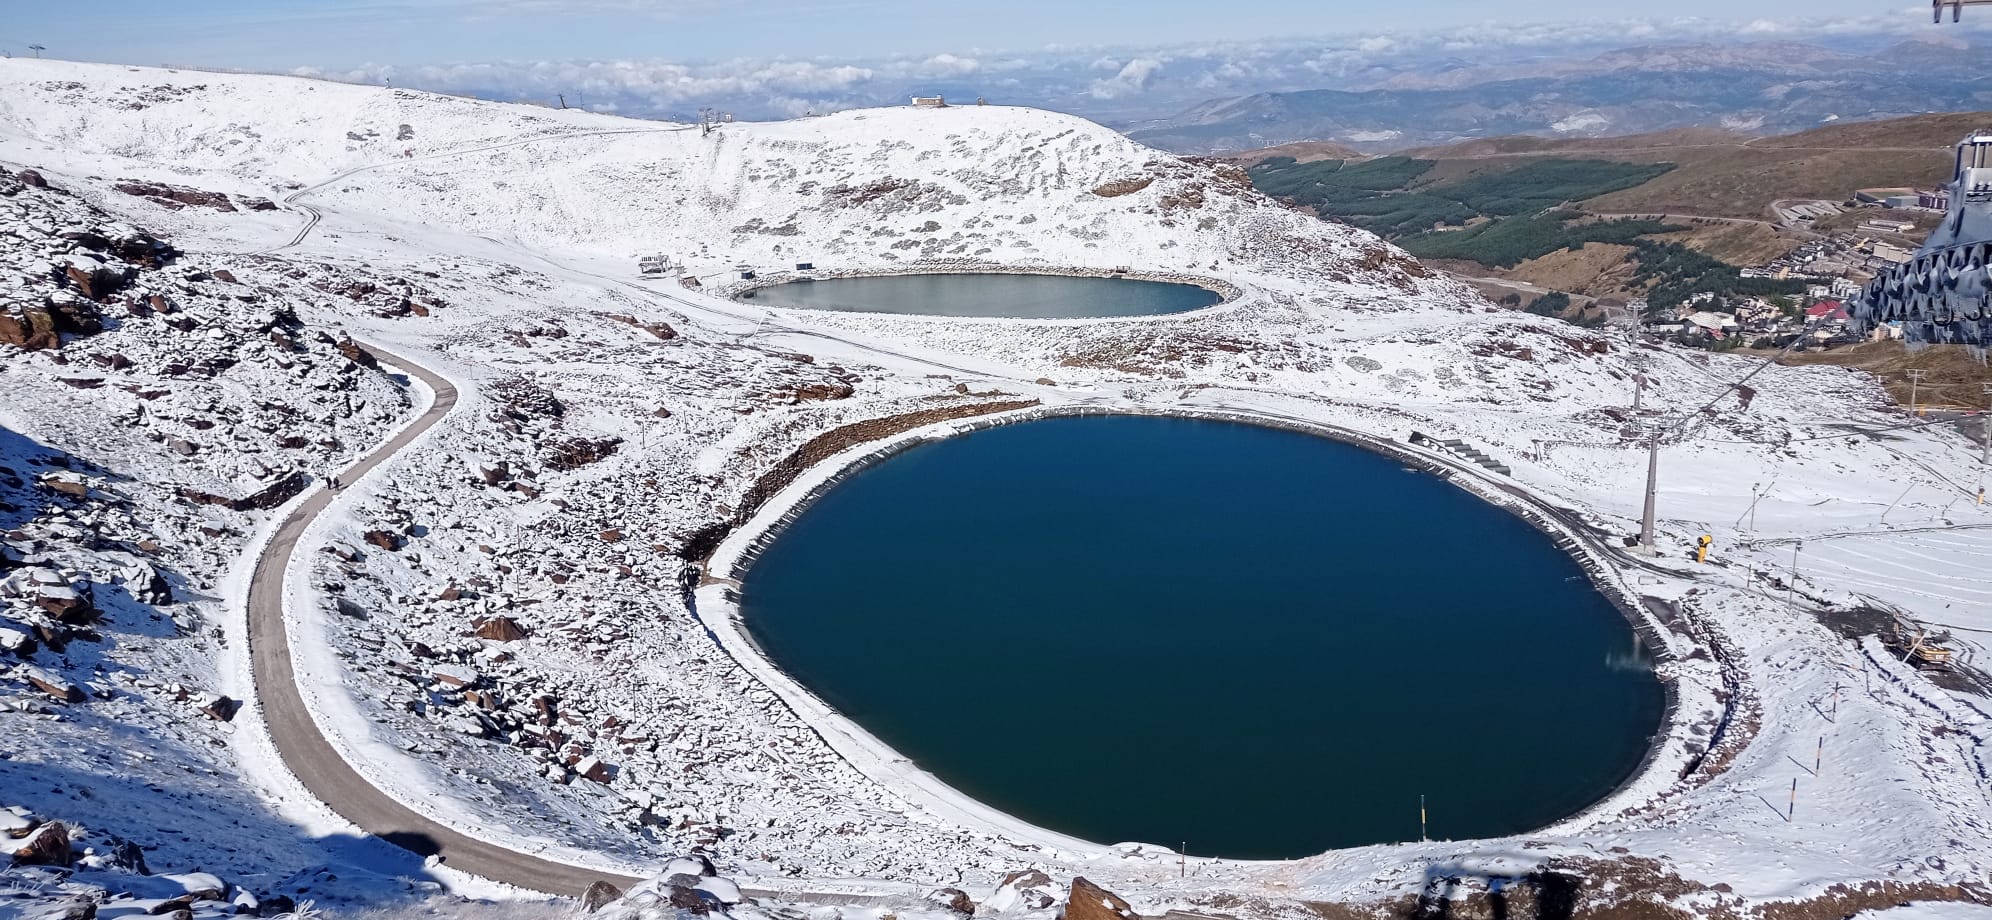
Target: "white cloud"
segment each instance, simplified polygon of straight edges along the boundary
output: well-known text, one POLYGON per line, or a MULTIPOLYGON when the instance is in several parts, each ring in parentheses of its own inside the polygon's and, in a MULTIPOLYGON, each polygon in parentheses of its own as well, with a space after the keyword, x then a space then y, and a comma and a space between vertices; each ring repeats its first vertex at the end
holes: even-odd
MULTIPOLYGON (((552 101, 557 94, 637 115, 685 115, 707 105, 758 118, 898 102, 905 89, 941 79, 996 101, 1070 108, 1083 114, 1119 116, 1138 111, 1167 114, 1206 100, 1270 91, 1427 86, 1436 74, 1463 82, 1537 65, 1547 74, 1625 46, 1765 40, 1809 41, 1856 35, 1865 41, 1929 33, 1927 19, 1899 14, 1825 20, 1728 22, 1689 17, 1562 23, 1489 22, 1444 29, 1146 47, 1056 46, 1033 52, 994 52, 960 49, 874 59, 744 58, 697 62, 656 60, 503 61, 402 68, 370 64, 347 68, 299 68, 299 74, 514 99, 552 101)), ((635 11, 663 14, 718 0, 573 0, 620 3, 635 11)), ((1946 36, 1972 38, 1992 34, 1992 16, 1945 31, 1946 36)), ((382 0, 388 2, 453 4, 459 0, 382 0)), ((566 2, 562 0, 493 0, 499 3, 566 2)))
POLYGON ((1128 62, 1111 78, 1096 81, 1089 87, 1088 94, 1097 99, 1116 99, 1145 92, 1163 67, 1163 62, 1154 58, 1138 57, 1128 62))
POLYGON ((922 71, 938 76, 963 76, 981 71, 981 63, 976 58, 958 56, 951 53, 942 53, 928 58, 922 64, 922 71))

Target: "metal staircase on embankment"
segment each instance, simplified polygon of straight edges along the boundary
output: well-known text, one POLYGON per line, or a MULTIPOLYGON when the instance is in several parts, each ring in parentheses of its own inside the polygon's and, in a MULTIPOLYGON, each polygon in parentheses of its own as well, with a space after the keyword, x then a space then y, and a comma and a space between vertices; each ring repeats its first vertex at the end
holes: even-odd
POLYGON ((1414 431, 1409 440, 1414 445, 1420 445, 1449 453, 1503 476, 1513 475, 1511 468, 1461 439, 1455 438, 1442 440, 1414 431))

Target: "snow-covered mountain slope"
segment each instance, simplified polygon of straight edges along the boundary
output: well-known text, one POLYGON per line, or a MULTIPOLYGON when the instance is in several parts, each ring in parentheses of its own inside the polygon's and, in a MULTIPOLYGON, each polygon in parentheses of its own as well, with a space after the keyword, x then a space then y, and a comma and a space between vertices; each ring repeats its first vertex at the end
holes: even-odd
POLYGON ((133 172, 213 190, 275 195, 304 184, 312 205, 330 212, 496 238, 535 249, 623 260, 661 251, 708 273, 742 262, 765 269, 809 261, 831 271, 950 259, 1212 273, 1240 268, 1315 281, 1398 278, 1420 270, 1366 236, 1279 206, 1252 191, 1243 173, 1230 166, 1192 165, 1079 118, 1004 106, 873 110, 773 124, 726 124, 707 136, 697 128, 303 80, 135 70, 92 81, 60 78, 85 65, 0 61, 0 156, 76 170, 133 172))
MULTIPOLYGON (((245 693, 233 581, 269 510, 216 511, 176 491, 246 495, 260 464, 323 474, 419 402, 391 374, 347 367, 346 333, 448 376, 463 400, 429 435, 343 494, 304 537, 288 610, 300 686, 319 722, 364 778, 430 818, 535 852, 583 854, 647 875, 659 858, 697 847, 743 880, 796 892, 853 877, 847 894, 952 884, 998 913, 1051 907, 1001 887, 1019 869, 1095 878, 1141 905, 1274 914, 1307 899, 1402 906, 1564 872, 1582 879, 1584 904, 1742 911, 1789 900, 1847 909, 1965 893, 1992 866, 1984 715, 1871 646, 1843 642, 1811 608, 1847 618, 1876 579, 1992 556, 1974 448, 1946 427, 1908 427, 1874 381, 1838 369, 1771 369, 1718 401, 1757 361, 1656 347, 1492 307, 1365 234, 1281 210, 1217 167, 1157 154, 1075 118, 1017 109, 880 110, 714 131, 310 81, 14 60, 0 63, 0 162, 38 168, 57 189, 0 188, 1 312, 52 334, 5 356, 6 424, 35 457, 56 451, 134 483, 133 522, 182 535, 227 518, 184 569, 206 586, 194 609, 223 629, 111 645, 129 668, 188 674, 202 690, 245 693), (840 459, 894 439, 943 435, 962 418, 1077 408, 1242 414, 1386 439, 1498 500, 1539 502, 1600 560, 1601 579, 1647 601, 1680 706, 1648 769, 1597 809, 1525 838, 1372 847, 1283 864, 1178 863, 1159 846, 1077 846, 952 801, 931 777, 851 740, 842 722, 764 680, 766 662, 710 627, 725 575, 700 565, 724 539, 740 540, 840 459), (1210 310, 1145 321, 977 321, 775 310, 635 274, 632 256, 662 250, 717 283, 734 264, 879 272, 991 264, 1196 275, 1237 295, 1210 310), (1669 548, 1716 536, 1715 565, 1643 564, 1601 548, 1634 529, 1645 472, 1633 379, 1673 425, 1661 449, 1660 535, 1669 548), (82 291, 98 267, 183 303, 194 330, 82 291), (126 221, 148 228, 188 253, 124 275, 113 253, 130 232, 63 233, 126 221), (1845 759, 1813 777, 1795 821, 1771 808, 1825 733, 1845 759), (1505 476, 1405 442, 1411 433, 1462 439, 1513 468, 1505 476), (118 320, 94 337, 55 317, 85 301, 118 320), (1787 590, 1792 540, 1807 541, 1798 591, 1787 590), (1852 680, 1831 723, 1817 705, 1852 680), (1827 552, 1881 534, 1877 549, 1827 552)), ((191 782, 70 756, 69 728, 47 729, 0 765, 13 804, 123 832, 176 861, 192 850, 146 798, 223 804, 220 819, 338 830, 269 759, 251 698, 230 745, 167 755, 208 777, 191 782), (141 776, 119 812, 14 779, 61 770, 141 776)), ((160 733, 161 718, 112 698, 57 704, 27 682, 25 665, 89 681, 100 658, 38 650, 14 659, 4 687, 115 744, 160 733)), ((38 476, 20 475, 11 504, 61 518, 38 549, 80 573, 127 565, 69 519, 94 515, 38 476)), ((1926 622, 1992 628, 1961 582, 1936 579, 1889 594, 1926 622)), ((230 857, 280 877, 322 857, 304 845, 230 857)))
MULTIPOLYGON (((387 432, 409 409, 408 393, 393 376, 352 360, 351 343, 335 326, 301 321, 304 300, 293 293, 249 289, 224 271, 35 178, 21 184, 10 175, 0 182, 0 383, 0 650, 0 808, 25 806, 58 822, 50 836, 74 830, 85 870, 76 885, 160 900, 184 893, 169 880, 132 877, 133 869, 186 873, 206 866, 225 877, 223 905, 241 889, 257 896, 332 896, 370 887, 390 898, 409 889, 391 878, 416 863, 386 847, 317 836, 245 779, 235 716, 246 692, 230 665, 237 566, 256 540, 258 520, 387 432), (326 887, 313 878, 328 864, 351 870, 346 884, 326 887)), ((61 877, 31 874, 14 882, 61 896, 61 877)), ((27 832, 34 820, 0 811, 8 829, 27 832)))
POLYGON ((579 131, 629 128, 629 121, 573 110, 491 105, 460 98, 374 87, 264 76, 18 60, 0 61, 0 138, 21 146, 8 150, 11 159, 48 163, 53 156, 86 168, 137 167, 207 178, 232 177, 243 188, 305 182, 364 165, 470 146, 579 131))

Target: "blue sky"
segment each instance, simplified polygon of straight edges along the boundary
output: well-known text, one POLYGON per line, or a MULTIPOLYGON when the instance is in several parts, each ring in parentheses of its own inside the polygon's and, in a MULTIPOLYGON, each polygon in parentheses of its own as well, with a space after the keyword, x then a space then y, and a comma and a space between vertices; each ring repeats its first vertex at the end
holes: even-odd
POLYGON ((1069 0, 1017 0, 977 5, 899 0, 388 0, 313 3, 308 0, 92 0, 85 9, 52 0, 11 0, 0 24, 0 45, 20 54, 29 42, 47 45, 50 56, 131 63, 280 70, 298 67, 347 68, 368 64, 406 67, 501 60, 626 59, 709 60, 740 57, 851 58, 996 50, 1035 51, 1050 45, 1116 46, 1284 38, 1316 34, 1458 28, 1478 23, 1597 22, 1631 18, 1701 17, 1780 21, 1866 16, 1927 23, 1927 4, 1889 0, 1679 0, 1633 3, 1590 0, 1425 0, 1357 3, 1326 0, 1263 0, 1245 5, 1197 0, 1074 3, 1069 0))
POLYGON ((1927 0, 1680 0, 1628 3, 1609 0, 1414 0, 1410 2, 1313 0, 1091 2, 1020 0, 979 5, 913 0, 418 0, 91 0, 86 16, 60 0, 0 0, 0 48, 20 55, 31 42, 46 45, 50 57, 117 63, 266 71, 547 104, 558 103, 645 117, 688 118, 707 105, 748 118, 778 118, 890 102, 918 92, 1040 106, 1127 125, 1207 101, 1278 90, 1423 88, 1434 74, 1508 80, 1631 45, 1787 40, 1874 47, 1906 38, 1948 40, 1992 33, 1992 8, 1976 8, 1964 26, 1931 25, 1927 0))

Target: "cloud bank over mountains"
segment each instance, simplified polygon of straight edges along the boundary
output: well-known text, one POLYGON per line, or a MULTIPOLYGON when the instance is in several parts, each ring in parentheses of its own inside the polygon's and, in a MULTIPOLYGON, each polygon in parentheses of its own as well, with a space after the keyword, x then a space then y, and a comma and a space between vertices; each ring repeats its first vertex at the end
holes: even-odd
POLYGON ((1437 90, 1501 80, 1551 76, 1598 65, 1598 58, 1615 49, 1688 43, 1793 41, 1868 52, 1903 39, 1981 44, 1992 31, 1992 16, 1950 27, 1892 15, 1807 21, 1721 21, 1695 18, 1576 23, 1486 23, 1454 28, 1276 40, 1139 47, 1055 46, 1020 53, 968 49, 864 59, 808 58, 736 58, 706 61, 648 60, 514 60, 401 67, 370 65, 346 69, 299 67, 295 73, 349 82, 382 83, 503 100, 557 103, 642 117, 689 118, 705 106, 748 119, 780 118, 898 102, 915 93, 1051 108, 1117 123, 1164 116, 1208 100, 1260 93, 1329 88, 1343 90, 1437 90))

